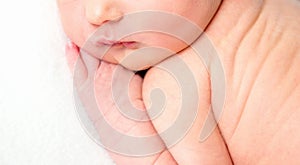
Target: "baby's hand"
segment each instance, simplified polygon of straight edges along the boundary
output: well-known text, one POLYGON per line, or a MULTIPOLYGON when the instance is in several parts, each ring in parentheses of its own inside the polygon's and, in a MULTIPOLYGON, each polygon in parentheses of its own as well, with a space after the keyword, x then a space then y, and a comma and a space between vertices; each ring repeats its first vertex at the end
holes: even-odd
MULTIPOLYGON (((96 129, 100 132, 101 125, 99 125, 103 120, 99 119, 99 113, 89 110, 89 107, 96 106, 95 109, 100 110, 107 122, 116 130, 126 135, 137 136, 143 136, 156 134, 156 131, 150 121, 146 122, 139 122, 129 119, 119 112, 115 100, 114 102, 112 91, 112 85, 114 71, 121 66, 106 63, 86 54, 80 54, 79 49, 75 44, 71 43, 66 46, 66 54, 70 68, 73 72, 75 69, 74 80, 75 88, 84 107, 86 107, 89 117, 93 122, 96 129), (95 96, 89 94, 91 93, 87 90, 95 90, 95 96), (96 104, 94 104, 92 100, 96 96, 96 104)), ((117 164, 152 164, 156 163, 165 164, 176 164, 168 150, 165 150, 160 153, 146 157, 129 157, 111 152, 109 152, 117 164)), ((133 106, 141 110, 145 111, 144 104, 142 98, 142 79, 139 75, 134 75, 129 84, 129 91, 118 91, 123 93, 118 93, 121 95, 127 95, 129 92, 129 98, 133 106)), ((121 74, 130 74, 128 70, 121 68, 121 74)), ((104 138, 115 138, 108 135, 101 134, 100 136, 104 138)), ((132 146, 128 146, 128 150, 130 150, 132 146)), ((165 145, 162 141, 160 145, 165 145)), ((115 141, 115 145, 119 142, 115 141)), ((109 151, 109 146, 106 146, 109 151)), ((120 107, 123 105, 117 105, 120 107)))

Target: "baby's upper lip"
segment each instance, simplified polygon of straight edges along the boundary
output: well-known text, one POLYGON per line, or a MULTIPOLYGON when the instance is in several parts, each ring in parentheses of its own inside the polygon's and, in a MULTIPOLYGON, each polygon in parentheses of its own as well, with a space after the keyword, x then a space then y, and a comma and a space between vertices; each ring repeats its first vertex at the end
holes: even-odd
POLYGON ((104 45, 112 45, 116 44, 121 43, 120 41, 110 40, 104 39, 100 39, 96 42, 99 44, 104 45))

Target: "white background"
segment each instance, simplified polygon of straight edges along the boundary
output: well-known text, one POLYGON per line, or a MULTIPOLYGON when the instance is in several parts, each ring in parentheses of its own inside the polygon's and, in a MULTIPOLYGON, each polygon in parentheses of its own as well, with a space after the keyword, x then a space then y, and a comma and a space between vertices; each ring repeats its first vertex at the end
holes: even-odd
POLYGON ((0 51, 0 111, 0 165, 90 165, 113 164, 106 152, 91 140, 83 130, 77 117, 74 108, 72 93, 72 79, 67 67, 66 61, 64 55, 64 49, 65 39, 59 23, 55 0, 3 0, 0 6, 0 51))

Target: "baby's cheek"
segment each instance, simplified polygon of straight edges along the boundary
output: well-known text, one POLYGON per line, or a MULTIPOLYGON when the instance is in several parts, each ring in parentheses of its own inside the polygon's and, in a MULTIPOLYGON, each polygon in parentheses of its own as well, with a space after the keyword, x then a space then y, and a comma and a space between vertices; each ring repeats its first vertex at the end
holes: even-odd
POLYGON ((87 37, 96 29, 87 23, 84 13, 84 10, 81 1, 69 0, 58 0, 57 3, 59 11, 62 26, 65 33, 69 39, 77 45, 77 46, 82 47, 87 39, 87 37))
POLYGON ((65 33, 68 38, 69 39, 79 47, 82 48, 87 39, 87 35, 83 32, 85 31, 83 26, 78 26, 76 27, 74 22, 67 20, 64 23, 63 21, 63 25, 65 33))

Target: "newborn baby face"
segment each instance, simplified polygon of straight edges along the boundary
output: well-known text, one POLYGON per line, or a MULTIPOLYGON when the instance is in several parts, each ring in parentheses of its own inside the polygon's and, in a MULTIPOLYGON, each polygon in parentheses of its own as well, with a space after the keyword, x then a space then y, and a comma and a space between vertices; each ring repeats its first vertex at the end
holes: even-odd
MULTIPOLYGON (((119 23, 126 14, 145 11, 161 11, 179 15, 194 23, 201 29, 205 29, 216 12, 220 4, 221 0, 142 0, 136 1, 138 0, 57 0, 58 7, 60 12, 63 28, 68 37, 77 45, 82 48, 91 35, 100 27, 111 21, 119 23)), ((102 59, 111 63, 120 64, 123 59, 133 52, 138 49, 149 47, 157 47, 164 48, 173 52, 178 52, 188 46, 188 44, 173 36, 155 32, 144 32, 131 35, 124 38, 121 41, 114 39, 113 35, 122 29, 137 25, 129 23, 128 27, 123 27, 116 25, 116 27, 110 29, 110 32, 98 42, 102 42, 98 46, 111 46, 110 50, 100 59, 102 59)), ((140 70, 151 66, 161 61, 166 57, 162 58, 157 55, 141 54, 136 58, 136 62, 128 64, 127 68, 134 70, 140 70), (146 55, 148 60, 138 60, 143 59, 146 55)), ((163 25, 168 29, 182 29, 180 23, 176 22, 163 25)), ((187 34, 192 32, 186 31, 187 34)))

